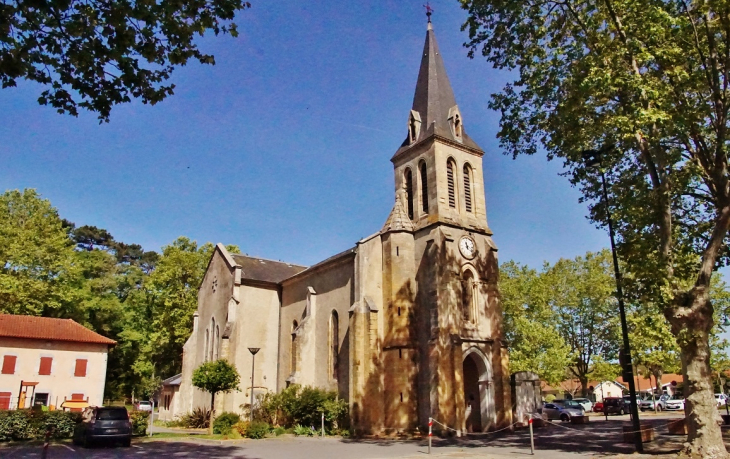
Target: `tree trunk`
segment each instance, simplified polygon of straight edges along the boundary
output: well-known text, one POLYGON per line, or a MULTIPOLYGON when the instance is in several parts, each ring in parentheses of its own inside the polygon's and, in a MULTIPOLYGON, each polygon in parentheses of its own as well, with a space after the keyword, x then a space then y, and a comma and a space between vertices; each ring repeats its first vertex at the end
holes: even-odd
POLYGON ((213 433, 214 411, 214 405, 215 393, 212 393, 211 400, 211 406, 209 418, 209 434, 212 435, 213 433))
POLYGON ((694 458, 712 459, 729 457, 723 441, 720 427, 718 423, 719 417, 714 396, 710 363, 709 333, 712 327, 712 306, 705 289, 696 287, 689 292, 679 295, 674 299, 681 305, 669 316, 673 331, 680 347, 684 380, 685 410, 688 429, 688 437, 682 455, 694 458))

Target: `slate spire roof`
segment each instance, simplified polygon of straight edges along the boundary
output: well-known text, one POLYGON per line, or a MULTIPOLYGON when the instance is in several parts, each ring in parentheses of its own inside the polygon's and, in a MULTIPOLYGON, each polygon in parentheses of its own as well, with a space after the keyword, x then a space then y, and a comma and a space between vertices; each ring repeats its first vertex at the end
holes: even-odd
POLYGON ((394 206, 383 227, 380 233, 384 233, 392 231, 413 231, 415 227, 413 223, 409 217, 404 204, 404 200, 405 190, 401 190, 401 192, 396 193, 396 198, 394 206))
MULTIPOLYGON (((421 121, 420 133, 416 142, 423 140, 433 135, 437 135, 452 140, 458 141, 466 146, 480 150, 482 149, 464 132, 461 140, 456 139, 450 127, 449 116, 449 111, 457 105, 452 87, 448 77, 432 25, 429 21, 423 50, 421 63, 412 105, 412 110, 419 113, 421 121)), ((398 153, 411 143, 407 137, 398 153)))

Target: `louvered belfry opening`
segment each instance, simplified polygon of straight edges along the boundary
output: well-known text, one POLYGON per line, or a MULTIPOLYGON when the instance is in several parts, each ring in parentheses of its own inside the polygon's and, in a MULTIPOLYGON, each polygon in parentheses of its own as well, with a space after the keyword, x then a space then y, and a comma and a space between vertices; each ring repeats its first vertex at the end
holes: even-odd
POLYGON ((455 190, 454 171, 453 163, 450 159, 447 163, 447 178, 448 190, 449 206, 452 208, 456 208, 455 190))
POLYGON ((420 167, 421 192, 422 200, 422 209, 424 213, 428 213, 429 208, 428 197, 427 169, 425 162, 421 162, 420 167))
POLYGON ((413 189, 412 182, 412 173, 410 169, 406 169, 405 176, 405 186, 406 190, 407 206, 408 216, 412 221, 414 217, 413 189))
POLYGON ((464 178, 464 187, 465 207, 467 212, 472 212, 472 197, 471 188, 470 167, 467 165, 465 165, 463 170, 464 178))

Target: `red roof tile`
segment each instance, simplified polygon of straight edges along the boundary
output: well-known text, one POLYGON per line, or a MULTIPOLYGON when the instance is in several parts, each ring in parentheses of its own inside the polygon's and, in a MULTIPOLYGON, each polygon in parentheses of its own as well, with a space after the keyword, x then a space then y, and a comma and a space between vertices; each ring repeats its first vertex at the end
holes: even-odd
POLYGON ((72 320, 20 315, 0 314, 0 337, 6 337, 45 340, 116 345, 115 341, 94 332, 72 320))

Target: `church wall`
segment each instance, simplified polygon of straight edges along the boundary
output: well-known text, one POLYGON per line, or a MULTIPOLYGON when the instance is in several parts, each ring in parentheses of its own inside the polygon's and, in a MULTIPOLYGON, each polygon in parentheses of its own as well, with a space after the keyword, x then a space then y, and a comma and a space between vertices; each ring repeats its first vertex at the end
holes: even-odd
POLYGON ((310 273, 283 282, 280 336, 282 345, 279 351, 279 358, 281 363, 278 381, 279 390, 286 387, 288 382, 319 387, 338 391, 343 398, 349 398, 349 371, 348 311, 353 301, 354 256, 348 255, 310 273), (336 311, 338 320, 338 348, 337 357, 338 379, 333 378, 329 344, 330 324, 333 311, 336 311), (299 331, 296 338, 296 373, 292 376, 292 327, 295 320, 299 324, 299 331), (311 303, 307 312, 307 300, 311 303))
MULTIPOLYGON (((219 250, 216 250, 211 259, 208 269, 199 289, 198 296, 198 327, 194 341, 195 345, 185 349, 186 359, 183 366, 183 381, 181 385, 181 404, 183 412, 188 412, 194 408, 202 406, 208 408, 210 407, 211 395, 191 386, 192 372, 199 366, 206 361, 206 329, 209 334, 208 342, 207 359, 210 360, 210 349, 213 348, 213 359, 219 351, 215 349, 215 327, 218 327, 220 339, 217 344, 220 345, 225 327, 229 301, 232 297, 234 286, 234 269, 230 267, 219 250)), ((189 339, 190 344, 194 343, 189 339)))
POLYGON ((227 394, 222 397, 223 404, 222 408, 226 411, 241 412, 240 405, 248 405, 250 401, 252 358, 249 347, 261 349, 256 355, 253 381, 254 397, 262 393, 276 391, 277 373, 279 314, 279 294, 276 286, 254 286, 243 284, 240 288, 240 302, 237 306, 236 316, 229 344, 229 361, 235 365, 241 377, 240 391, 227 394))

